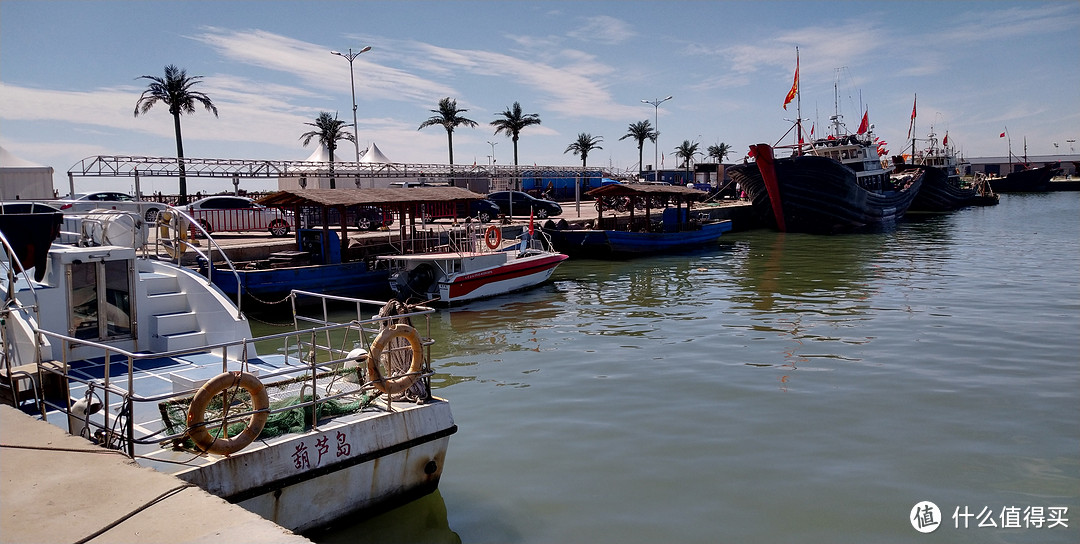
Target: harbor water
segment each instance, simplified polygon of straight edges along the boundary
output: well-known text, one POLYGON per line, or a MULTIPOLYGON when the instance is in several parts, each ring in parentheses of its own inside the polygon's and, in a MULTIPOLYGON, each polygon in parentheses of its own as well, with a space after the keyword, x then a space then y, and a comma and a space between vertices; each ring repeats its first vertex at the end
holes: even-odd
POLYGON ((312 537, 325 543, 404 542, 524 543, 785 542, 1080 542, 1080 192, 1002 196, 999 206, 911 217, 886 233, 820 236, 757 231, 729 234, 721 247, 691 254, 616 262, 572 260, 562 264, 549 284, 525 293, 442 311, 433 320, 436 395, 449 399, 460 431, 452 437, 439 492, 368 521, 341 524, 312 537), (938 510, 914 509, 922 501, 931 501, 938 510))

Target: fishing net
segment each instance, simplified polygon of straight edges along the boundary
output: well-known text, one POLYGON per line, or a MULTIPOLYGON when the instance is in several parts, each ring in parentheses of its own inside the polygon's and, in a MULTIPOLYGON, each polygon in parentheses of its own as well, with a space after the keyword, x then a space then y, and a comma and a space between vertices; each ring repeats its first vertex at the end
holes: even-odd
MULTIPOLYGON (((371 405, 381 393, 372 389, 363 390, 359 385, 363 383, 362 368, 345 368, 338 370, 317 374, 315 389, 318 393, 317 398, 345 393, 343 397, 321 401, 316 405, 303 405, 314 400, 310 376, 305 376, 264 385, 271 400, 270 407, 271 413, 257 439, 268 439, 287 434, 302 432, 311 428, 314 422, 358 412, 371 405)), ((235 416, 251 411, 253 404, 247 391, 240 389, 216 395, 208 403, 205 414, 209 434, 215 438, 237 436, 247 427, 248 416, 235 416), (229 413, 228 425, 224 427, 215 421, 222 418, 229 413)), ((159 409, 168 434, 182 433, 186 429, 188 410, 193 397, 160 402, 159 409)), ((171 445, 178 448, 197 450, 193 442, 186 435, 171 445)))
MULTIPOLYGON (((264 385, 270 400, 270 414, 258 438, 262 440, 310 429, 315 422, 358 412, 370 406, 381 393, 374 389, 362 387, 372 378, 366 375, 367 365, 366 354, 357 359, 338 364, 338 368, 317 373, 314 385, 309 374, 264 385), (330 396, 338 397, 312 405, 300 406, 330 396)), ((214 438, 237 436, 247 427, 248 416, 236 416, 253 410, 252 400, 246 390, 237 387, 214 396, 207 405, 204 418, 209 434, 214 438), (218 420, 224 419, 228 424, 223 426, 218 420)), ((388 377, 407 373, 412 361, 412 353, 408 339, 398 337, 391 339, 377 363, 380 375, 388 377)), ((181 434, 186 430, 188 412, 193 396, 159 403, 159 410, 169 435, 181 434)), ((398 323, 412 326, 409 316, 395 317, 413 311, 409 305, 391 299, 379 312, 381 331, 398 323)), ((421 403, 431 398, 427 379, 417 379, 407 390, 390 398, 396 401, 405 400, 421 403)), ((171 443, 172 447, 199 451, 186 434, 171 443)))

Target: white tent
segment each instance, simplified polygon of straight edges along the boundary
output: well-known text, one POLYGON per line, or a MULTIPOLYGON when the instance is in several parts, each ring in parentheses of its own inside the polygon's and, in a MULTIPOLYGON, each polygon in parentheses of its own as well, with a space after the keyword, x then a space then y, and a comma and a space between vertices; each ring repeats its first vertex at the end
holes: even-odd
MULTIPOLYGON (((278 190, 285 190, 307 188, 329 188, 329 169, 325 166, 329 161, 329 149, 321 143, 317 147, 303 162, 312 163, 311 166, 299 166, 294 168, 293 172, 304 172, 304 177, 279 177, 278 182, 278 190)), ((355 149, 349 144, 348 146, 338 146, 335 151, 334 161, 336 178, 347 180, 348 185, 337 185, 341 187, 354 185, 352 179, 355 174, 355 170, 346 167, 338 166, 347 163, 353 163, 355 158, 355 149)))
POLYGON ((0 200, 31 200, 50 199, 54 198, 53 181, 53 167, 38 165, 17 157, 0 146, 0 200))
POLYGON ((386 157, 376 145, 373 141, 363 155, 360 160, 361 163, 367 163, 388 164, 392 162, 391 160, 386 157))

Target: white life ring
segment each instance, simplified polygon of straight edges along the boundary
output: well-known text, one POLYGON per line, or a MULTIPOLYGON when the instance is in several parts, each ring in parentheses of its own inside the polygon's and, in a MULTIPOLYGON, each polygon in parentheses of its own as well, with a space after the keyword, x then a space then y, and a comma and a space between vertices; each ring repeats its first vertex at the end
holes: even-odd
POLYGON ((239 451, 254 441, 261 432, 268 418, 269 399, 264 386, 254 374, 237 371, 219 374, 204 384, 197 392, 193 398, 188 409, 187 425, 189 438, 202 450, 212 454, 227 455, 239 451), (209 432, 205 423, 206 408, 213 397, 234 387, 241 387, 250 394, 255 412, 249 416, 246 429, 232 438, 215 438, 209 432))
POLYGON ((415 328, 404 324, 396 324, 383 329, 371 344, 367 359, 367 379, 372 382, 375 388, 389 395, 394 395, 404 392, 417 380, 422 369, 424 360, 422 343, 419 335, 415 328), (378 363, 382 353, 390 341, 395 338, 405 338, 409 342, 412 352, 411 364, 406 374, 392 377, 383 377, 378 368, 378 363))

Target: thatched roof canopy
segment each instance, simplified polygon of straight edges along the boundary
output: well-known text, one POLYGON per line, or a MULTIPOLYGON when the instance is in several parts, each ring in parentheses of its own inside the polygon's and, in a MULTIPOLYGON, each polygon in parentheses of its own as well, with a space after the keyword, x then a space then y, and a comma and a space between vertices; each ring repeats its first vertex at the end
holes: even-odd
POLYGON ((587 196, 598 197, 626 196, 635 197, 647 197, 660 196, 677 197, 683 200, 704 200, 709 193, 695 189, 677 185, 630 183, 611 184, 592 189, 585 193, 587 196))
POLYGON ((276 207, 311 206, 345 206, 364 205, 377 206, 415 204, 422 204, 428 202, 445 202, 468 201, 486 198, 485 196, 459 187, 414 187, 410 188, 380 188, 358 189, 350 188, 282 190, 257 200, 262 205, 276 207))

